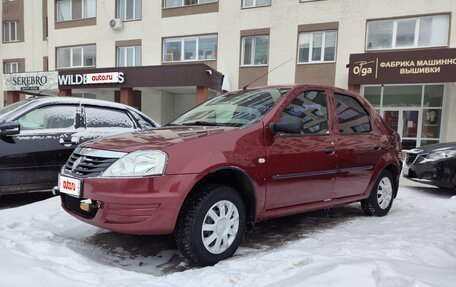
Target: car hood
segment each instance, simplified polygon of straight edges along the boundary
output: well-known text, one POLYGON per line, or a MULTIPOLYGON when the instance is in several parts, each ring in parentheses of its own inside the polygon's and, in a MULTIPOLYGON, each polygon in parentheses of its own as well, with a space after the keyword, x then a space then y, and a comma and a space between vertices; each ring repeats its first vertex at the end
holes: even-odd
POLYGON ((239 129, 238 127, 184 126, 178 126, 176 127, 164 127, 152 130, 127 133, 107 137, 89 142, 83 145, 84 148, 89 148, 122 152, 127 152, 127 153, 139 150, 146 150, 163 149, 169 146, 218 134, 232 130, 239 129))
POLYGON ((443 143, 428 145, 417 148, 410 151, 410 152, 415 153, 430 153, 435 152, 441 150, 446 150, 450 149, 451 150, 456 149, 456 142, 450 142, 448 143, 443 143))

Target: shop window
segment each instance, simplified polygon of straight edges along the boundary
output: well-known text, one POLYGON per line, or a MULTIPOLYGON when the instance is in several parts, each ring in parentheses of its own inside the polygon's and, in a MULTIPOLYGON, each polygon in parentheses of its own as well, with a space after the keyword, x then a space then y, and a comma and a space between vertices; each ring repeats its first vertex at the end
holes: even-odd
POLYGON ((375 107, 380 107, 381 103, 381 87, 379 86, 375 86, 369 87, 369 86, 364 88, 364 97, 375 107))
POLYGON ((8 42, 15 42, 19 41, 19 25, 18 21, 5 21, 7 22, 3 22, 3 42, 7 43, 8 42))
POLYGON ((76 20, 96 17, 96 0, 58 0, 56 3, 57 18, 57 22, 76 20))
POLYGON ((88 67, 92 67, 96 66, 96 45, 89 45, 85 46, 65 47, 57 48, 57 68, 67 68, 88 67))
POLYGON ((368 113, 363 107, 355 98, 348 96, 340 94, 334 94, 334 99, 335 99, 338 118, 339 128, 339 133, 344 135, 357 134, 369 133, 371 131, 371 127, 370 118, 368 113))
POLYGON ((243 0, 242 3, 242 7, 245 8, 249 8, 258 7, 267 6, 271 5, 271 0, 243 0))
POLYGON ((252 36, 242 37, 241 66, 253 66, 266 65, 268 64, 269 44, 269 35, 262 35, 258 36, 252 36))
POLYGON ((337 31, 319 31, 317 32, 304 32, 299 34, 298 47, 298 63, 313 63, 330 62, 334 62, 336 58, 336 53, 337 31))
POLYGON ((206 36, 183 37, 179 38, 170 38, 164 39, 163 44, 163 62, 173 62, 196 61, 202 61, 215 60, 217 52, 217 35, 208 35, 206 36))
POLYGON ((383 107, 394 107, 398 106, 407 107, 417 107, 421 106, 421 102, 422 86, 416 85, 406 85, 402 86, 385 86, 383 90, 383 107))
POLYGON ((117 0, 117 17, 121 19, 123 21, 140 20, 141 19, 142 11, 142 0, 117 0))
POLYGON ((302 119, 303 129, 302 135, 314 135, 329 134, 328 105, 328 101, 326 93, 321 91, 307 91, 300 94, 285 108, 281 115, 281 119, 293 117, 302 119))
POLYGON ((4 62, 4 65, 3 70, 4 74, 19 73, 20 69, 20 62, 4 62))
POLYGON ((131 46, 127 47, 118 47, 117 50, 117 66, 120 67, 126 67, 141 66, 141 46, 131 46))
POLYGON ((398 19, 377 20, 367 21, 367 29, 366 50, 395 49, 414 48, 423 47, 444 46, 448 45, 449 19, 449 15, 436 15, 430 16, 398 19))
POLYGON ((171 8, 188 6, 193 5, 199 5, 203 4, 214 3, 218 2, 218 0, 164 0, 164 8, 171 8))

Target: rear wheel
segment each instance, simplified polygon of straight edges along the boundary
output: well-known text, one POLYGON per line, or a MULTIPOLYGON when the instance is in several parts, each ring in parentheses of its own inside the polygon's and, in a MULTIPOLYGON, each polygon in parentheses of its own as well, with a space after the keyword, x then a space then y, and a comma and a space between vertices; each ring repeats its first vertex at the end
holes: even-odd
POLYGON ((361 205, 363 210, 366 215, 371 216, 382 216, 386 215, 389 211, 392 205, 394 197, 394 180, 392 175, 388 170, 384 170, 380 175, 375 184, 370 194, 369 198, 361 201, 361 205))
POLYGON ((204 187, 185 201, 178 219, 175 232, 175 237, 177 245, 182 254, 193 264, 205 266, 214 264, 233 255, 237 249, 244 235, 246 214, 243 200, 237 191, 230 187, 222 185, 209 185, 204 187))

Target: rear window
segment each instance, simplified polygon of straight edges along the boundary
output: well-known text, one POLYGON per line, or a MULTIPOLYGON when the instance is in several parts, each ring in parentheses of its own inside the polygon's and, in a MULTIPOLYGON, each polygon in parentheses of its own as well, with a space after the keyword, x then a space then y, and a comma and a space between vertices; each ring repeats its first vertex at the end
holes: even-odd
POLYGON ((93 107, 85 107, 86 128, 135 128, 132 120, 125 112, 121 110, 104 108, 93 107))
POLYGON ((371 128, 370 117, 368 113, 360 103, 355 98, 348 96, 340 94, 335 93, 334 96, 337 111, 339 127, 339 134, 362 134, 371 132, 371 128))

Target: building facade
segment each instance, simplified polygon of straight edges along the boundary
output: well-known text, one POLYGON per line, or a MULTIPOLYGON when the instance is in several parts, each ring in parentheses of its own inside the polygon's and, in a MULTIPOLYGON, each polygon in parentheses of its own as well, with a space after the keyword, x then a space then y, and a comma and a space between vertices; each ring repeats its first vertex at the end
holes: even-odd
MULTIPOLYGON (((48 90, 64 95, 85 96, 130 103, 164 124, 199 102, 220 92, 221 88, 220 78, 212 81, 211 77, 218 72, 224 75, 224 90, 235 90, 255 81, 251 86, 299 83, 315 83, 332 85, 357 91, 368 99, 391 126, 402 135, 404 149, 437 142, 456 141, 456 49, 456 32, 453 15, 456 10, 455 0, 415 0, 309 0, 68 0, 4 0, 2 4, 2 41, 0 52, 5 76, 20 73, 25 76, 45 71, 58 71, 60 79, 63 75, 82 74, 106 78, 114 73, 141 73, 140 68, 153 67, 158 71, 146 77, 155 79, 141 82, 135 78, 133 86, 115 86, 120 83, 90 85, 85 82, 74 85, 62 83, 48 90), (205 76, 187 82, 173 81, 172 78, 186 78, 188 74, 207 72, 205 76), (195 69, 183 68, 170 74, 159 70, 197 64, 205 64, 195 69)), ((5 92, 0 105, 17 100, 20 90, 8 87, 5 80, 2 87, 5 92)))

